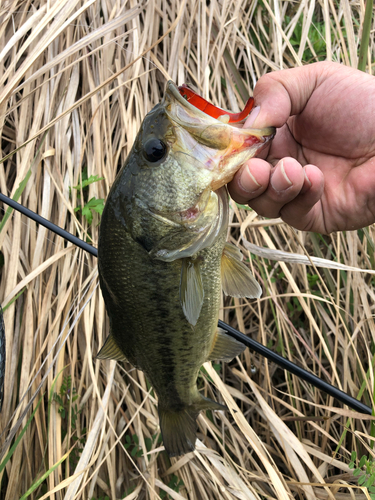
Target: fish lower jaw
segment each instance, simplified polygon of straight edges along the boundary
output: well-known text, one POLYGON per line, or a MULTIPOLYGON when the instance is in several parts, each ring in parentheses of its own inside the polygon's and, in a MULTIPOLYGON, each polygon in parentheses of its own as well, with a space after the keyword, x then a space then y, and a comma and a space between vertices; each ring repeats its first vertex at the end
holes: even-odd
POLYGON ((211 188, 214 192, 231 181, 236 173, 242 166, 246 162, 261 152, 269 141, 273 136, 272 131, 274 130, 270 128, 268 132, 271 134, 268 136, 250 136, 245 138, 245 140, 233 141, 231 145, 222 157, 221 160, 213 172, 213 178, 211 184, 211 188))
POLYGON ((232 181, 233 178, 236 173, 241 167, 249 158, 247 158, 242 161, 231 166, 226 165, 222 168, 218 168, 210 186, 213 192, 218 190, 227 184, 232 181))

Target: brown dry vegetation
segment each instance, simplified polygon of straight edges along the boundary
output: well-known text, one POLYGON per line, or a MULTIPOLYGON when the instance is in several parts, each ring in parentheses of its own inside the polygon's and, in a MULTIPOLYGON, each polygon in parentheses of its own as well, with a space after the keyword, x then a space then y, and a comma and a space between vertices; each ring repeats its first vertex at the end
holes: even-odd
MULTIPOLYGON (((94 359, 108 332, 108 322, 99 289, 95 257, 91 257, 19 214, 13 213, 0 234, 0 247, 6 261, 1 271, 0 295, 3 307, 23 289, 23 293, 5 311, 7 354, 5 398, 0 422, 2 460, 22 429, 26 429, 0 476, 0 498, 10 500, 21 498, 41 478, 30 498, 79 499, 159 498, 166 491, 172 499, 331 499, 370 498, 364 489, 360 489, 348 466, 352 450, 372 457, 370 419, 351 412, 321 392, 248 351, 228 365, 206 366, 198 382, 204 392, 228 403, 236 412, 200 414, 197 451, 178 459, 168 459, 160 443, 156 401, 142 373, 123 364, 94 359), (66 413, 60 411, 54 393, 59 394, 66 413), (70 392, 66 387, 66 377, 71 377, 70 392), (175 479, 183 481, 173 489, 175 479)), ((364 11, 363 1, 253 1, 184 1, 47 0, 15 1, 0 2, 0 128, 2 152, 0 191, 12 196, 30 171, 20 202, 83 239, 90 237, 97 244, 99 219, 96 213, 92 225, 75 209, 81 202, 72 186, 79 184, 83 170, 105 179, 90 185, 84 199, 106 198, 119 166, 125 159, 144 116, 160 99, 167 78, 194 83, 213 103, 236 111, 244 105, 230 63, 239 68, 248 93, 263 73, 327 58, 355 67, 364 11)), ((265 292, 259 301, 225 300, 221 316, 225 321, 372 406, 374 382, 373 361, 375 339, 373 274, 349 270, 345 266, 366 270, 374 267, 375 228, 327 237, 298 233, 279 220, 265 221, 255 213, 233 206, 230 238, 240 245, 247 257, 246 242, 303 256, 303 252, 344 264, 344 271, 282 262, 286 255, 252 257, 251 264, 265 292)))

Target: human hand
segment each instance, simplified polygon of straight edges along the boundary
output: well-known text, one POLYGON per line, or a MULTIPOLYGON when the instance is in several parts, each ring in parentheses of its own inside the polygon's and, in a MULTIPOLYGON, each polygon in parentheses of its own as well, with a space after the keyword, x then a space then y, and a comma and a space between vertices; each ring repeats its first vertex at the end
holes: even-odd
POLYGON ((261 128, 267 126, 276 126, 278 130, 271 144, 261 155, 265 159, 253 158, 244 165, 228 186, 231 195, 238 203, 247 203, 259 214, 266 217, 281 217, 284 221, 298 229, 326 233, 339 230, 353 230, 375 222, 375 77, 357 70, 334 63, 324 62, 298 68, 271 73, 264 76, 258 81, 254 91, 255 107, 243 127, 261 128))

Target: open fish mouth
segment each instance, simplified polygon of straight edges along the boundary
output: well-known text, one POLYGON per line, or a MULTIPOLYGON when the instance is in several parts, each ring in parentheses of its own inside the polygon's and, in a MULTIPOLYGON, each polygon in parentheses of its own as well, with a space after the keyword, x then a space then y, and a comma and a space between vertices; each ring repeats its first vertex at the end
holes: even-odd
MULTIPOLYGON (((166 93, 170 93, 176 101, 202 119, 206 119, 209 116, 224 124, 239 124, 244 123, 254 106, 254 99, 250 96, 242 112, 237 113, 233 113, 216 106, 211 103, 198 94, 187 85, 185 84, 177 87, 175 83, 171 80, 167 82, 166 93)), ((247 130, 251 130, 253 134, 259 137, 263 136, 273 138, 275 131, 275 127, 268 127, 261 129, 244 129, 247 130)))
POLYGON ((178 139, 175 145, 175 155, 186 155, 198 162, 207 170, 212 172, 211 189, 215 191, 232 180, 235 173, 245 162, 260 152, 264 147, 275 135, 275 127, 267 127, 262 129, 238 127, 237 125, 245 121, 254 104, 253 98, 249 99, 243 111, 239 113, 232 113, 215 106, 207 101, 185 85, 178 87, 170 80, 167 85, 163 103, 169 118, 174 124, 178 139))
POLYGON ((254 105, 254 100, 251 96, 248 100, 243 111, 239 113, 232 113, 216 106, 211 103, 198 94, 187 85, 185 84, 177 87, 173 81, 168 81, 166 91, 167 93, 169 91, 178 102, 195 113, 199 111, 203 119, 207 115, 220 121, 225 124, 240 123, 244 122, 247 117, 250 113, 254 105))

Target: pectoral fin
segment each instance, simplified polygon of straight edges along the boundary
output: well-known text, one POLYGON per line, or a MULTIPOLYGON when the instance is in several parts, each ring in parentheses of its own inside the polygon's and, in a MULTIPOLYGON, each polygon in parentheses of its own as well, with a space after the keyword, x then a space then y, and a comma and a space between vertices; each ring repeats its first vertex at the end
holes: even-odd
POLYGON ((242 255, 238 248, 227 242, 223 251, 221 266, 222 287, 225 294, 231 296, 241 298, 239 297, 257 298, 261 296, 262 290, 247 266, 242 261, 242 255))
MULTIPOLYGON (((190 257, 198 251, 200 250, 202 235, 201 233, 187 230, 182 226, 180 224, 180 228, 175 230, 173 233, 161 239, 149 252, 149 256, 154 259, 166 262, 171 262, 183 258, 190 257)), ((209 229, 208 227, 207 230, 202 232, 204 235, 209 229)))
POLYGON ((218 360, 229 362, 235 357, 240 354, 246 349, 245 345, 226 334, 224 330, 218 327, 215 339, 213 345, 212 349, 207 360, 207 361, 218 360))
POLYGON ((182 260, 180 287, 180 299, 183 311, 187 320, 188 320, 191 325, 195 326, 198 320, 202 308, 204 297, 204 292, 202 278, 200 270, 200 258, 194 259, 186 258, 182 260))
POLYGON ((118 346, 112 334, 110 334, 106 340, 103 346, 97 355, 97 359, 113 359, 119 361, 127 361, 125 356, 118 346))

